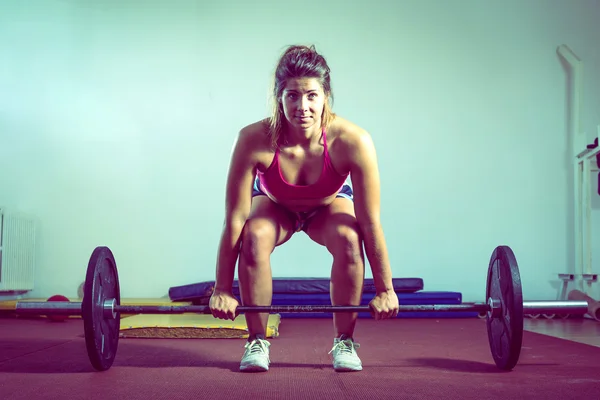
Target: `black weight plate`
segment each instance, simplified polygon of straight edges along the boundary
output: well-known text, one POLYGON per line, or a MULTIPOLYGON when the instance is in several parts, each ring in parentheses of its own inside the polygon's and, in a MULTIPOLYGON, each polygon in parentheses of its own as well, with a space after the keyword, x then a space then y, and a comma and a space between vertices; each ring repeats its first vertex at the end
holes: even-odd
POLYGON ((116 305, 120 305, 120 292, 117 268, 113 254, 108 247, 96 247, 93 252, 88 263, 82 305, 82 314, 84 322, 84 327, 86 346, 89 358, 95 370, 103 371, 109 369, 112 365, 116 355, 119 337, 120 316, 117 312, 116 319, 104 317, 104 302, 108 299, 116 299, 116 305))
POLYGON ((507 246, 498 246, 493 252, 489 264, 486 291, 486 299, 493 298, 500 302, 502 309, 502 316, 495 318, 488 313, 487 326, 489 343, 494 361, 499 368, 505 370, 512 370, 517 363, 520 356, 522 344, 524 318, 522 288, 518 265, 514 254, 511 248, 507 246))

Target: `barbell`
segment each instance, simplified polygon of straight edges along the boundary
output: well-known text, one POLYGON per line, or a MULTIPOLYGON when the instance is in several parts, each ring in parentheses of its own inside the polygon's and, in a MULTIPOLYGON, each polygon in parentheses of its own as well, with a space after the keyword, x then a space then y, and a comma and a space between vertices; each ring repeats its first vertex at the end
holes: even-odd
MULTIPOLYGON (((151 306, 147 305, 120 305, 120 289, 116 262, 112 252, 107 246, 99 246, 94 249, 88 262, 82 302, 17 302, 15 309, 16 314, 82 315, 87 353, 92 366, 99 371, 109 370, 114 361, 119 343, 120 314, 173 314, 188 313, 211 314, 210 306, 198 305, 151 306)), ((523 301, 519 268, 514 253, 510 247, 502 245, 495 248, 489 262, 486 286, 486 302, 449 305, 400 305, 399 312, 460 312, 469 311, 485 315, 490 349, 495 363, 501 370, 512 370, 518 362, 522 345, 524 314, 553 313, 585 314, 588 310, 588 301, 523 301)), ((275 306, 239 306, 237 312, 242 313, 253 312, 276 313, 333 312, 370 312, 369 306, 284 305, 275 306)))

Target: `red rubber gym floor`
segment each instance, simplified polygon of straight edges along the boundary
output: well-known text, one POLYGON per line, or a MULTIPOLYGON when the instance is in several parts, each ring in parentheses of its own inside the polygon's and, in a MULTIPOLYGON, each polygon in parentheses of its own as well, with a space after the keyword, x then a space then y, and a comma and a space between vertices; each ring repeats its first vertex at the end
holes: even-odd
POLYGON ((337 373, 332 370, 329 352, 333 338, 331 319, 281 319, 280 337, 271 339, 271 370, 266 373, 239 373, 238 367, 245 339, 121 339, 115 362, 109 371, 94 372, 87 357, 81 320, 52 323, 46 320, 0 319, 0 400, 37 399, 309 399, 562 399, 598 398, 600 391, 600 348, 526 331, 519 365, 511 372, 499 371, 493 363, 489 349, 485 321, 477 319, 401 319, 390 321, 359 319, 356 334, 364 367, 362 372, 337 373))

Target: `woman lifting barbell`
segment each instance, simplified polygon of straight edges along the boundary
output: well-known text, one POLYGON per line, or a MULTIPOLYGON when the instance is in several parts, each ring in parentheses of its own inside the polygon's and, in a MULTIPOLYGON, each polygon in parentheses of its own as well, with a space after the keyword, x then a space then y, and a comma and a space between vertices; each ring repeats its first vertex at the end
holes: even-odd
MULTIPOLYGON (((392 285, 392 275, 380 215, 380 181, 374 144, 368 132, 353 123, 334 114, 331 109, 330 69, 324 57, 311 46, 290 46, 282 55, 275 70, 273 91, 274 99, 272 116, 244 127, 238 134, 232 151, 226 185, 226 215, 218 249, 215 288, 209 303, 213 317, 235 320, 238 303, 232 292, 235 265, 239 256, 239 277, 241 300, 244 305, 270 305, 272 298, 272 280, 270 256, 275 248, 289 240, 293 233, 303 231, 315 242, 326 247, 333 257, 331 276, 331 301, 333 305, 360 305, 365 269, 363 245, 372 271, 377 293, 369 303, 374 319, 396 318, 400 303, 392 285)), ((362 364, 355 350, 359 345, 353 341, 358 313, 336 313, 333 317, 334 330, 333 365, 337 371, 362 370, 362 364)), ((269 367, 269 343, 264 339, 269 314, 245 313, 249 334, 240 366, 241 371, 266 371, 269 367)))

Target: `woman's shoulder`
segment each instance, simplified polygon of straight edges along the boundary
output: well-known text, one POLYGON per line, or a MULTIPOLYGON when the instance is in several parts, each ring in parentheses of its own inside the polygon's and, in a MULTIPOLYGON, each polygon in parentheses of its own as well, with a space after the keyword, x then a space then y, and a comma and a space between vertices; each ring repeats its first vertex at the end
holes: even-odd
POLYGON ((239 129, 236 139, 236 153, 248 161, 252 166, 257 167, 261 170, 265 169, 272 163, 274 151, 274 148, 271 142, 270 128, 268 119, 264 119, 246 125, 239 129))
POLYGON ((270 139, 270 128, 268 119, 262 119, 243 126, 239 131, 237 140, 250 150, 262 151, 267 147, 269 147, 270 139))
POLYGON ((250 123, 242 127, 238 133, 242 136, 249 136, 255 139, 262 137, 267 137, 270 130, 269 121, 268 119, 263 119, 250 123))
POLYGON ((370 140, 370 135, 368 131, 357 124, 345 118, 336 115, 336 116, 327 128, 327 139, 332 145, 336 142, 342 147, 348 148, 347 146, 353 147, 359 144, 364 139, 370 140))

